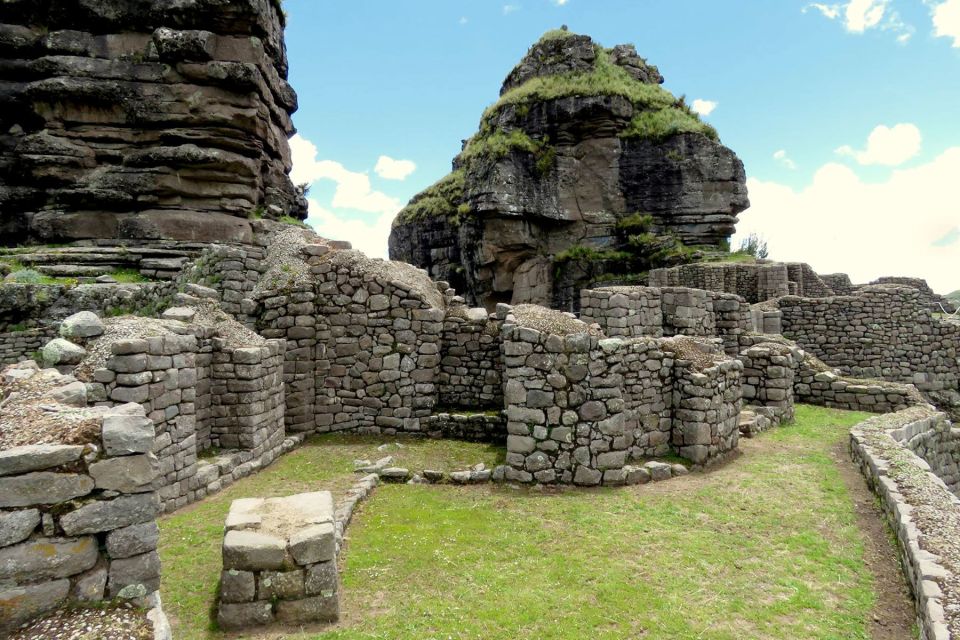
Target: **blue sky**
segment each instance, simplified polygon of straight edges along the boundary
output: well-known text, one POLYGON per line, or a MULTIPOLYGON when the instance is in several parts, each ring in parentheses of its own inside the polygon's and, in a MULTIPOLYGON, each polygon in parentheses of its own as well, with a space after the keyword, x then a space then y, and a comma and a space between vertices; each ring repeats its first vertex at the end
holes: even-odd
POLYGON ((847 271, 860 281, 895 272, 926 277, 940 290, 960 289, 960 203, 950 177, 960 177, 960 81, 960 0, 852 0, 814 4, 789 0, 467 0, 353 1, 286 0, 291 82, 300 95, 299 136, 294 142, 295 178, 312 182, 311 220, 321 234, 350 240, 370 254, 382 255, 391 216, 412 195, 446 174, 462 140, 475 132, 482 109, 495 100, 503 78, 543 32, 563 24, 606 45, 631 43, 662 72, 672 93, 716 104, 706 118, 746 163, 754 207, 740 216, 742 232, 755 231, 769 239, 772 258, 810 261, 820 272, 847 271))

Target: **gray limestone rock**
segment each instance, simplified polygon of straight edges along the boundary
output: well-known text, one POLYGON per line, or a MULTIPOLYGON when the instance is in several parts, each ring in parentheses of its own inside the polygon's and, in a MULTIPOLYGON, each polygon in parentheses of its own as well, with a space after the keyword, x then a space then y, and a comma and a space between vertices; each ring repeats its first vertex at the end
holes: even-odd
POLYGON ((120 456, 139 453, 149 453, 154 445, 154 426, 153 421, 142 415, 115 414, 106 416, 103 421, 102 436, 105 452, 111 456, 120 456))
POLYGON ((90 311, 82 311, 68 317, 62 321, 60 328, 60 335, 69 340, 90 338, 99 336, 103 334, 105 329, 103 323, 97 315, 90 311))
POLYGON ((160 533, 158 524, 154 521, 113 530, 106 537, 106 548, 108 556, 113 559, 126 558, 156 550, 160 533))
POLYGON ((20 583, 64 578, 84 572, 95 565, 99 556, 97 540, 93 537, 84 537, 75 539, 61 539, 39 538, 13 546, 0 549, 0 582, 10 580, 20 583))
POLYGON ((0 451, 0 476, 14 475, 53 468, 79 460, 83 452, 83 446, 73 445, 60 445, 43 444, 17 447, 0 451))
POLYGON ((70 581, 66 579, 20 586, 0 586, 0 611, 9 612, 8 615, 0 616, 0 633, 7 632, 12 632, 22 624, 40 615, 56 608, 66 600, 70 591, 70 581))
POLYGON ((94 479, 98 489, 118 491, 122 493, 137 493, 151 490, 151 484, 160 474, 160 465, 158 459, 152 453, 104 459, 90 465, 89 472, 94 479))
POLYGON ((33 509, 28 509, 19 511, 5 512, 0 512, 0 547, 6 547, 22 541, 30 536, 40 523, 41 519, 39 510, 33 509))
POLYGON ((156 494, 150 493, 118 497, 111 500, 91 502, 61 517, 60 524, 63 530, 69 535, 77 535, 109 531, 136 524, 148 522, 156 518, 159 508, 159 500, 156 494))
POLYGON ((94 488, 94 482, 88 476, 75 474, 62 474, 46 472, 37 472, 24 475, 0 478, 0 508, 19 507, 38 505, 52 505, 68 501, 89 494, 94 488))
POLYGON ((281 570, 285 567, 287 559, 285 540, 274 536, 250 531, 232 530, 227 532, 223 544, 223 564, 225 569, 250 570, 281 570))
POLYGON ((72 365, 78 364, 85 358, 87 353, 85 349, 69 341, 62 338, 56 338, 45 345, 42 350, 42 357, 46 366, 72 365))

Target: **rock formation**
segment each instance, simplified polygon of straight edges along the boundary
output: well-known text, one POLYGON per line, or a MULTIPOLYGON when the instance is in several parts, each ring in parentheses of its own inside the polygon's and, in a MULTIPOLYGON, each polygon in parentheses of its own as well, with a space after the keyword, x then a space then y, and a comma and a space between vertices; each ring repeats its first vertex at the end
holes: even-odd
POLYGON ((601 281, 640 279, 649 268, 690 261, 696 248, 719 248, 735 230, 736 215, 748 206, 743 165, 736 155, 718 142, 716 131, 697 117, 684 103, 659 86, 664 78, 628 44, 605 50, 587 37, 561 30, 547 33, 505 79, 499 101, 484 112, 478 133, 465 142, 449 176, 415 197, 397 217, 390 240, 391 257, 427 268, 434 277, 449 281, 471 301, 491 307, 498 302, 553 304, 561 308, 574 308, 581 288, 601 281))
POLYGON ((287 62, 283 36, 284 16, 277 0, 6 0, 0 7, 0 244, 67 242, 88 239, 230 241, 249 239, 248 217, 305 217, 305 202, 288 178, 291 162, 287 140, 294 130, 289 116, 298 107, 296 94, 287 82, 287 62))

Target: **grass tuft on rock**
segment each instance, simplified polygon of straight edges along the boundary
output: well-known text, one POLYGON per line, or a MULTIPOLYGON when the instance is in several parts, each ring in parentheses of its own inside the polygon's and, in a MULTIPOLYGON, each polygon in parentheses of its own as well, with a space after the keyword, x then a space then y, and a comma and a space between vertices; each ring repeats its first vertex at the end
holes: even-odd
POLYGON ((452 172, 434 184, 412 198, 406 207, 400 211, 394 221, 395 226, 433 217, 457 215, 464 196, 465 171, 461 169, 452 172))

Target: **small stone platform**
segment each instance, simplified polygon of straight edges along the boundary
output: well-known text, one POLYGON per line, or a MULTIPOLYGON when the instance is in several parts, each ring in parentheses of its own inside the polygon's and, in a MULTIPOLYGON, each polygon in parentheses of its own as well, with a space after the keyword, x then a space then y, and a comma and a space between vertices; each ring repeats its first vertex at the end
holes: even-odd
POLYGON ((226 521, 218 621, 221 628, 232 630, 275 623, 294 624, 337 621, 339 615, 338 578, 336 560, 337 551, 334 518, 334 503, 330 492, 323 491, 269 499, 239 499, 233 502, 226 521))

